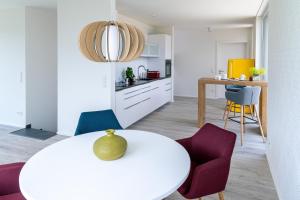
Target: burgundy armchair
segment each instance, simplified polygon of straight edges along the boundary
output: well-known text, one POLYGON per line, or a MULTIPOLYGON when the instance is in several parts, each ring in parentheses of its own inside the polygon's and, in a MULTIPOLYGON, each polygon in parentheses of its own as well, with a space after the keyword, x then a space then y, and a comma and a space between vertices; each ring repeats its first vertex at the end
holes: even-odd
POLYGON ((190 199, 200 198, 204 196, 216 193, 219 193, 220 200, 224 200, 223 192, 225 189, 229 173, 231 158, 235 144, 236 139, 236 135, 229 131, 220 128, 214 125, 207 123, 192 137, 179 140, 178 141, 188 152, 191 158, 191 169, 188 178, 178 190, 185 198, 190 199))
POLYGON ((19 175, 24 163, 12 163, 14 164, 10 164, 0 165, 0 200, 25 200, 20 191, 19 184, 19 175))

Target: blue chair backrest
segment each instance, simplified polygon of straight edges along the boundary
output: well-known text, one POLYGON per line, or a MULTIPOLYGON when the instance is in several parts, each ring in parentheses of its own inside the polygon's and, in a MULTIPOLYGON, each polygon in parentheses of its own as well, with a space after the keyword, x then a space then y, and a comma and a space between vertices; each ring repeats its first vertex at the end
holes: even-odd
POLYGON ((225 89, 229 91, 239 91, 240 89, 245 87, 246 86, 234 85, 225 85, 225 89))
POLYGON ((226 99, 235 102, 236 104, 245 105, 251 105, 258 104, 259 102, 260 93, 261 89, 260 87, 245 87, 236 92, 230 91, 226 91, 225 93, 226 99))
POLYGON ((122 129, 122 128, 117 119, 114 113, 110 108, 109 110, 86 112, 81 113, 77 127, 75 134, 76 135, 97 131, 101 131, 109 129, 122 129))
POLYGON ((244 105, 250 105, 259 104, 259 100, 261 89, 260 87, 244 87, 244 88, 240 90, 242 100, 244 105))

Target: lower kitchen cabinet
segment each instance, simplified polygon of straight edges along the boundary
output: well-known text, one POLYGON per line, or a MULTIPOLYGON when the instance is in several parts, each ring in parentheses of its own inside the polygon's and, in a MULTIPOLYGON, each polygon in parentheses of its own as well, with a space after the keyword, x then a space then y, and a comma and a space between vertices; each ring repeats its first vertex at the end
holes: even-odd
POLYGON ((125 128, 129 126, 147 115, 168 102, 172 101, 172 83, 171 78, 168 78, 150 82, 149 83, 133 87, 116 92, 116 102, 115 100, 116 106, 115 113, 119 121, 123 128, 125 128))

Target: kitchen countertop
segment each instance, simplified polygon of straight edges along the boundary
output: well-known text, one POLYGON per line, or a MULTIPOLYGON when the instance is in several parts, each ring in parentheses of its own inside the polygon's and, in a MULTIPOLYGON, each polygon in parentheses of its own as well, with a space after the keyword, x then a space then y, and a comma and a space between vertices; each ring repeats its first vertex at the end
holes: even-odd
POLYGON ((155 81, 164 79, 168 78, 172 78, 170 77, 160 77, 162 78, 154 79, 138 80, 135 81, 133 85, 125 85, 125 83, 123 82, 116 82, 115 87, 115 91, 119 91, 133 87, 149 83, 155 81))

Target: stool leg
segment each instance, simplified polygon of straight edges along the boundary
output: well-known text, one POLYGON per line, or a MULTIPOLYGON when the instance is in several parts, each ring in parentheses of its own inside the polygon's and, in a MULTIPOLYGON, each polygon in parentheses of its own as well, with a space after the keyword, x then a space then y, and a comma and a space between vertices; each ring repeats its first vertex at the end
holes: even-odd
POLYGON ((227 124, 228 118, 231 111, 231 110, 233 103, 234 102, 230 102, 230 104, 227 111, 225 119, 224 128, 225 130, 227 126, 227 124))
POLYGON ((252 119, 254 118, 254 113, 253 112, 252 105, 249 105, 249 107, 252 119))
POLYGON ((241 144, 243 147, 243 141, 244 127, 244 106, 241 105, 240 110, 241 110, 240 117, 240 125, 241 139, 241 144))
POLYGON ((256 105, 254 105, 254 110, 259 124, 260 130, 263 140, 263 142, 265 142, 265 138, 261 123, 261 122, 257 109, 256 105))
POLYGON ((223 115, 223 120, 225 120, 225 116, 226 116, 229 105, 229 100, 227 100, 226 103, 223 115))
POLYGON ((236 105, 238 104, 233 103, 234 109, 234 118, 236 115, 236 105))
POLYGON ((246 106, 243 106, 243 128, 245 133, 246 127, 245 122, 246 110, 246 106))

